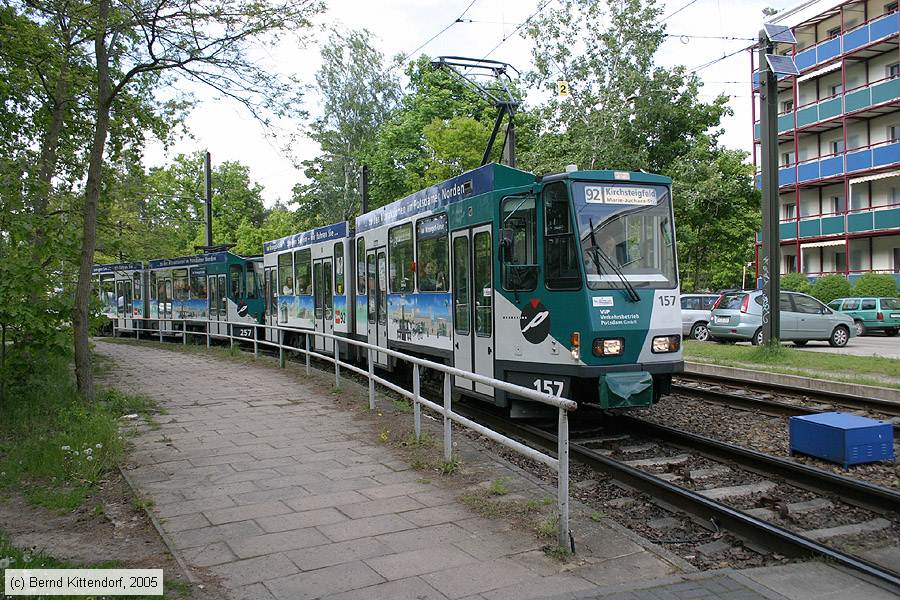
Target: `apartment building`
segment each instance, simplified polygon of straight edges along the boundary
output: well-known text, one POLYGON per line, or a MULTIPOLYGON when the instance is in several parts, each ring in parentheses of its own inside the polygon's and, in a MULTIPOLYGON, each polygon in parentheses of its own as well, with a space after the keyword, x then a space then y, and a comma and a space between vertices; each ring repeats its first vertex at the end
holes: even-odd
MULTIPOLYGON (((900 280, 900 33, 900 14, 897 1, 875 0, 842 1, 810 0, 777 14, 771 21, 791 27, 798 44, 778 44, 775 52, 793 56, 801 75, 780 78, 778 104, 781 273, 802 272, 812 277, 841 272, 854 279, 864 272, 894 273, 900 280)), ((752 52, 752 74, 755 165, 760 164, 759 123, 758 55, 752 52)), ((760 237, 757 241, 757 265, 760 253, 760 237)))

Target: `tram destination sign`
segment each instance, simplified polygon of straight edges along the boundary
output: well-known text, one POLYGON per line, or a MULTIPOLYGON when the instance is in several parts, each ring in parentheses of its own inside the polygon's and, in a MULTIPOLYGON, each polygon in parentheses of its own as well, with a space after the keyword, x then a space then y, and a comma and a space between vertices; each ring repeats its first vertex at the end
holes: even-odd
POLYGON ((347 221, 342 222, 287 236, 276 240, 265 242, 264 247, 264 254, 272 253, 290 249, 298 249, 313 244, 347 237, 347 221))
POLYGON ((356 217, 356 229, 358 233, 379 227, 385 224, 398 222, 415 215, 433 212, 463 199, 488 192, 493 189, 494 166, 489 164, 414 193, 392 203, 356 217))
POLYGON ((144 268, 143 262, 128 262, 122 263, 96 265, 92 266, 92 274, 109 273, 120 271, 127 271, 140 270, 144 268))
POLYGON ((152 260, 149 264, 151 269, 185 266, 210 264, 226 262, 227 258, 227 252, 212 253, 166 259, 152 260))
POLYGON ((587 185, 584 189, 584 200, 588 203, 613 204, 640 205, 654 205, 658 201, 656 188, 648 186, 599 185, 595 186, 587 185))

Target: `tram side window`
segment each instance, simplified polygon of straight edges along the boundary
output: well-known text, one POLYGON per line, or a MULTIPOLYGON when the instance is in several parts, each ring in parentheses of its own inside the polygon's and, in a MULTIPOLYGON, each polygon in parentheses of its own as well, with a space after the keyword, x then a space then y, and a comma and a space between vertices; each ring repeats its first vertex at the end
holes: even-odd
POLYGON ((405 293, 414 291, 413 273, 414 267, 413 256, 412 223, 403 225, 392 228, 389 232, 389 253, 390 292, 395 293, 405 293))
POLYGON ((133 304, 132 285, 131 281, 127 280, 123 282, 123 286, 125 294, 125 316, 133 316, 133 304))
POLYGON ((133 278, 133 300, 138 301, 142 301, 142 278, 140 273, 134 273, 133 278))
POLYGON ((366 278, 365 249, 365 241, 363 237, 358 237, 356 244, 356 253, 357 275, 356 294, 363 295, 367 293, 366 278))
POLYGON ((334 293, 338 295, 344 295, 344 245, 342 241, 334 244, 334 281, 335 279, 334 293))
POLYGON ((565 183, 559 182, 547 186, 543 192, 545 223, 544 252, 545 266, 545 280, 547 289, 578 289, 582 286, 578 260, 577 244, 571 223, 568 194, 565 183))
POLYGON ((100 298, 103 309, 103 312, 110 314, 115 312, 116 306, 115 288, 114 275, 100 275, 100 298))
POLYGON ((294 253, 295 280, 294 293, 300 295, 312 295, 311 258, 311 251, 308 247, 307 249, 299 250, 294 253))
POLYGON ((125 306, 125 298, 124 289, 125 283, 122 281, 116 281, 115 284, 116 306, 116 314, 120 317, 122 317, 124 312, 125 306))
POLYGON ((195 300, 202 299, 207 299, 207 288, 205 272, 194 272, 192 271, 190 279, 191 287, 191 298, 195 300))
POLYGON ((210 316, 216 316, 218 313, 218 296, 217 281, 215 276, 211 276, 209 279, 208 310, 210 316))
POLYGON ((252 264, 248 264, 245 276, 245 294, 247 299, 256 299, 258 296, 257 276, 252 264))
POLYGON ((241 283, 243 276, 241 265, 234 264, 229 267, 230 281, 230 296, 235 299, 241 298, 241 283))
POLYGON ((446 292, 448 288, 448 230, 446 213, 432 218, 420 219, 416 225, 417 259, 416 263, 419 291, 424 292, 446 292))
POLYGON ((530 291, 535 289, 537 284, 536 244, 537 234, 536 202, 534 196, 516 196, 505 199, 502 206, 502 218, 501 233, 504 238, 502 281, 503 288, 510 291, 530 291))
POLYGON ((177 269, 173 271, 174 293, 174 299, 180 301, 187 301, 189 297, 189 289, 190 289, 187 269, 177 269))
POLYGON ((368 264, 368 283, 367 287, 368 297, 368 319, 370 324, 374 324, 376 316, 376 305, 377 301, 376 288, 376 279, 377 275, 376 270, 376 255, 373 253, 368 256, 367 262, 368 264))
POLYGON ((288 252, 278 255, 278 280, 282 296, 290 296, 294 294, 294 288, 292 259, 292 255, 288 252))

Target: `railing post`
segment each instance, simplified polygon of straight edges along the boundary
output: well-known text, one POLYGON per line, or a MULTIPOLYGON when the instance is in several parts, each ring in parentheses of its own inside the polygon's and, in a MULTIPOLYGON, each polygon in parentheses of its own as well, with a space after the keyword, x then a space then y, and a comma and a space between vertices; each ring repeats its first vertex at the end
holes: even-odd
POLYGON ((234 345, 233 327, 230 323, 226 325, 230 344, 230 348, 233 349, 234 345))
POLYGON ((310 374, 310 334, 308 332, 305 339, 305 363, 306 375, 309 376, 310 374))
POLYGON ((444 440, 443 444, 444 448, 444 457, 445 461, 450 462, 452 458, 451 420, 449 414, 451 407, 451 374, 444 372, 444 398, 443 433, 444 440))
POLYGON ((254 326, 253 331, 254 329, 254 358, 258 358, 258 336, 259 328, 254 326))
POLYGON ((568 416, 565 408, 559 407, 558 437, 558 500, 559 522, 559 546, 565 548, 569 548, 569 494, 568 490, 569 484, 569 443, 568 416))
POLYGON ((283 349, 284 341, 284 331, 278 328, 279 352, 279 368, 285 368, 285 364, 284 347, 283 349))
POLYGON ((183 320, 183 332, 182 330, 183 336, 183 345, 187 345, 187 335, 188 337, 187 331, 186 320, 183 320))
POLYGON ((369 395, 369 410, 375 410, 375 389, 373 351, 370 347, 368 350, 368 373, 369 395))
POLYGON ((340 372, 339 349, 336 340, 332 340, 334 341, 333 349, 334 355, 335 377, 335 386, 336 388, 340 387, 340 372))
POLYGON ((143 321, 137 321, 135 325, 135 328, 136 340, 140 341, 140 333, 143 323, 143 321))
POLYGON ((161 318, 158 322, 159 342, 162 343, 163 341, 163 322, 161 318))
POLYGON ((207 318, 206 325, 206 344, 207 348, 210 348, 211 342, 211 331, 210 322, 207 318))
POLYGON ((420 397, 420 378, 419 365, 415 362, 413 365, 413 392, 414 396, 413 401, 414 423, 415 438, 419 442, 421 435, 421 406, 419 401, 420 397))

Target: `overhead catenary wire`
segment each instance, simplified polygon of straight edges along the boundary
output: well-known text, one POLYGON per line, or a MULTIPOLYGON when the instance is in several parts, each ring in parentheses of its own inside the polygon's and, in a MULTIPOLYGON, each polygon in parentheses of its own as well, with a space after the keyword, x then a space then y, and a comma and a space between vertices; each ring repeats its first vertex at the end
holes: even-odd
POLYGON ((482 60, 486 59, 504 43, 514 35, 532 20, 536 16, 546 8, 553 0, 544 0, 530 16, 520 23, 508 34, 503 36, 499 42, 480 59, 482 60))
POLYGON ((663 23, 672 17, 686 9, 696 3, 699 0, 688 0, 690 1, 683 5, 682 6, 661 19, 659 23, 663 23))
POLYGON ((475 3, 478 0, 471 0, 464 10, 458 17, 413 50, 403 55, 399 63, 403 63, 408 59, 452 27, 455 23, 464 22, 463 18, 475 3))
POLYGON ((693 73, 695 73, 734 56, 742 52, 746 51, 750 49, 750 47, 742 47, 742 48, 707 62, 694 68, 689 70, 693 73))

